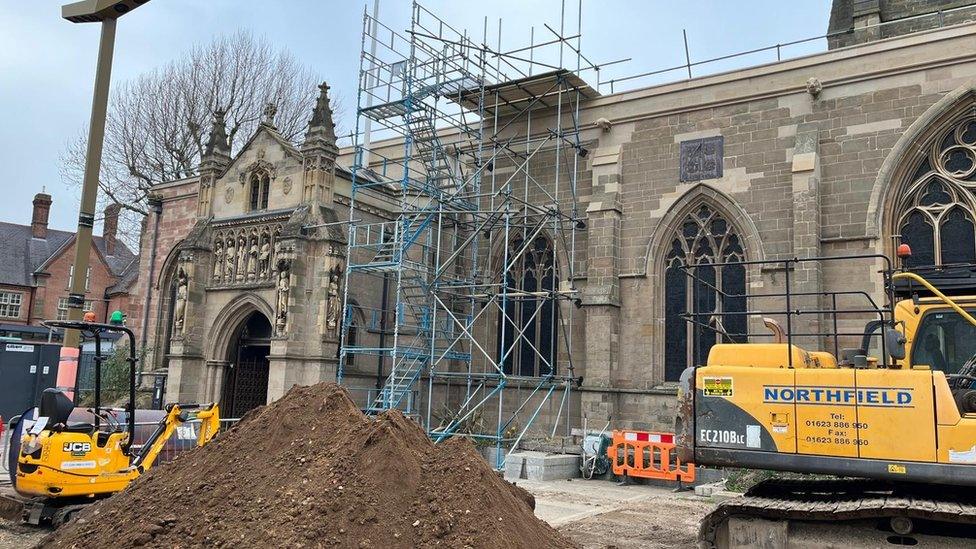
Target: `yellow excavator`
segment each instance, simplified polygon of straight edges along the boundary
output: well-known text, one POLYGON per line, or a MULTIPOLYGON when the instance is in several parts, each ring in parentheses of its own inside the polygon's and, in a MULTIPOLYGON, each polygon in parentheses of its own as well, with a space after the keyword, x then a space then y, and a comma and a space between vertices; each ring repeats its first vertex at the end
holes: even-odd
POLYGON ((95 340, 95 369, 94 406, 87 411, 92 422, 71 422, 69 417, 75 409, 74 402, 60 390, 53 388, 43 390, 35 418, 23 421, 14 484, 17 493, 30 499, 24 504, 23 519, 31 525, 49 521, 56 526, 65 523, 78 511, 94 501, 122 490, 131 482, 153 466, 167 442, 178 429, 196 429, 196 446, 206 445, 219 431, 219 410, 215 404, 172 404, 165 406, 166 413, 147 440, 139 446, 134 444, 136 428, 135 418, 136 374, 135 340, 131 331, 120 323, 105 324, 86 321, 50 321, 45 324, 51 327, 78 329, 95 340), (101 338, 105 332, 122 332, 129 337, 129 399, 124 426, 116 419, 118 410, 101 407, 101 338))
MULTIPOLYGON (((765 316, 763 311, 736 312, 694 311, 684 316, 700 335, 724 314, 743 314, 771 329, 771 341, 720 333, 703 366, 686 368, 680 379, 676 440, 679 460, 705 466, 813 474, 809 475, 771 475, 740 496, 720 503, 700 524, 699 548, 892 547, 911 544, 921 547, 976 547, 976 302, 976 297, 948 296, 918 272, 893 269, 887 256, 861 256, 786 260, 785 273, 808 261, 876 260, 884 263, 885 303, 876 307, 871 296, 862 292, 819 293, 811 295, 830 305, 814 310, 799 310, 801 292, 791 292, 788 274, 785 293, 776 295, 788 305, 765 316), (856 335, 843 327, 871 315, 857 348, 840 351, 838 342, 856 335), (835 353, 802 349, 797 340, 810 337, 821 344, 833 342, 835 353), (803 318, 815 320, 814 326, 834 326, 805 334, 793 329, 803 318), (860 296, 868 305, 839 306, 860 296), (896 300, 896 288, 911 297, 896 300)), ((912 254, 907 245, 900 245, 897 254, 905 260, 912 254)), ((931 269, 933 281, 943 269, 931 269)))

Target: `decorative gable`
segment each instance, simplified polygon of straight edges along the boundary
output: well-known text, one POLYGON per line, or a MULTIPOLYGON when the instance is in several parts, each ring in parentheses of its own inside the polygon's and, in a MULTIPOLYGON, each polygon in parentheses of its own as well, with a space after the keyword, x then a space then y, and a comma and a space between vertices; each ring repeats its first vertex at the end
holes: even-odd
POLYGON ((268 125, 262 124, 232 161, 223 175, 216 181, 212 210, 215 219, 230 218, 262 212, 296 208, 301 199, 300 193, 292 191, 293 181, 301 181, 303 166, 302 154, 268 125))

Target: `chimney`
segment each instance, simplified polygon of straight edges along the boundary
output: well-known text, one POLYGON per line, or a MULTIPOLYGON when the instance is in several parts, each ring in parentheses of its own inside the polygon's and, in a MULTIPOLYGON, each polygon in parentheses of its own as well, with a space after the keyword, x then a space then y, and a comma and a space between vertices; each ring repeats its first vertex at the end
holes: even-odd
POLYGON ((121 207, 118 203, 112 203, 105 207, 104 211, 103 228, 102 235, 104 242, 106 254, 110 256, 114 255, 117 239, 117 233, 118 219, 121 207))
POLYGON ((52 199, 51 195, 42 192, 35 195, 33 202, 33 209, 31 227, 33 238, 46 239, 50 207, 52 203, 52 199))

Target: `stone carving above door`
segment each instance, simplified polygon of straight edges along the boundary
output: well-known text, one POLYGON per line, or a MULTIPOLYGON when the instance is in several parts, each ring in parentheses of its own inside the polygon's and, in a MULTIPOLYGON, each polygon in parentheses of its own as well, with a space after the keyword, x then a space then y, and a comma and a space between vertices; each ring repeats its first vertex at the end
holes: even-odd
POLYGON ((279 242, 282 228, 281 223, 274 223, 228 228, 215 231, 211 247, 213 260, 209 288, 245 286, 274 286, 276 282, 278 263, 276 259, 280 246, 279 242))

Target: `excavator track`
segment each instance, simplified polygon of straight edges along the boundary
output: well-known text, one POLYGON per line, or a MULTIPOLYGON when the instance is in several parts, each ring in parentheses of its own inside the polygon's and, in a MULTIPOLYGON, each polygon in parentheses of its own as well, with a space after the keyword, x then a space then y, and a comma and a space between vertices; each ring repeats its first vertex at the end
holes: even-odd
POLYGON ((934 547, 976 547, 976 493, 951 486, 894 483, 859 479, 815 480, 794 480, 774 479, 758 483, 743 496, 721 502, 701 523, 698 545, 700 549, 721 549, 747 547, 769 549, 819 547, 895 547, 899 546, 934 547))

